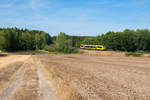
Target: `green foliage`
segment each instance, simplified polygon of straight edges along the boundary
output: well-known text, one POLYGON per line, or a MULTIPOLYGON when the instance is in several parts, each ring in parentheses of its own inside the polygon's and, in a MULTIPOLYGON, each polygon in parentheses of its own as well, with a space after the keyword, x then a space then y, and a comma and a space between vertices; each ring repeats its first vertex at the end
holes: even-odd
POLYGON ((85 40, 81 43, 84 44, 89 44, 87 45, 93 44, 97 44, 96 38, 94 38, 90 37, 90 38, 83 39, 85 40))
POLYGON ((3 48, 5 44, 5 39, 3 35, 4 34, 0 32, 0 51, 4 49, 3 48))
POLYGON ((108 49, 106 50, 122 51, 132 52, 139 51, 139 50, 142 51, 146 52, 150 51, 150 31, 147 29, 141 30, 139 29, 135 31, 133 30, 132 30, 127 29, 122 32, 108 32, 105 34, 99 35, 101 36, 91 37, 86 37, 82 40, 80 44, 85 44, 92 45, 96 44, 103 45, 108 49))
POLYGON ((47 45, 51 44, 52 42, 50 35, 42 31, 37 31, 35 30, 31 31, 26 29, 24 30, 25 29, 9 28, 1 28, 0 31, 0 50, 6 51, 10 51, 25 50, 29 50, 42 49, 47 45))
POLYGON ((93 38, 89 36, 67 36, 69 40, 70 38, 72 41, 72 46, 76 48, 79 48, 81 44, 82 44, 84 40, 88 38, 93 38))
POLYGON ((79 52, 77 48, 76 48, 72 50, 72 53, 78 53, 79 52))
POLYGON ((132 56, 139 57, 143 55, 143 53, 132 52, 128 52, 127 51, 126 56, 132 56))
POLYGON ((60 32, 58 36, 56 38, 56 46, 57 46, 56 50, 59 52, 67 53, 71 53, 74 52, 74 49, 72 45, 72 40, 70 39, 68 39, 68 37, 65 33, 61 32, 60 32))
POLYGON ((138 36, 137 42, 138 46, 138 50, 142 50, 146 51, 150 50, 150 31, 148 30, 137 30, 138 36))
POLYGON ((0 28, 0 50, 7 51, 27 50, 36 50, 43 49, 47 51, 53 52, 54 51, 66 53, 70 53, 77 52, 77 49, 74 48, 79 48, 81 44, 89 44, 93 45, 95 44, 100 45, 104 45, 107 49, 108 50, 125 51, 130 52, 142 51, 146 52, 150 52, 150 31, 147 29, 139 30, 139 29, 135 31, 136 30, 131 30, 127 29, 122 32, 108 32, 105 34, 100 35, 95 37, 87 36, 69 36, 62 32, 57 36, 52 37, 48 34, 42 31, 32 30, 25 29, 9 28, 0 28))
POLYGON ((54 45, 46 45, 44 48, 45 51, 52 52, 56 52, 56 46, 54 45))
POLYGON ((144 30, 135 30, 137 31, 127 29, 122 32, 107 32, 106 34, 102 34, 102 35, 95 37, 98 38, 97 40, 108 49, 123 51, 134 52, 140 50, 145 51, 149 51, 150 49, 150 31, 146 29, 144 30))

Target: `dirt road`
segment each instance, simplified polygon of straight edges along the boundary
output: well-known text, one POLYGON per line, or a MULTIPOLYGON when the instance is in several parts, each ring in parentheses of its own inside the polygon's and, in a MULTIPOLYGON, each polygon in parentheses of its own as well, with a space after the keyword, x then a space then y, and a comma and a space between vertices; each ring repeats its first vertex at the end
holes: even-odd
MULTIPOLYGON (((37 55, 31 56, 27 55, 18 55, 19 59, 13 60, 13 56, 0 58, 0 100, 150 100, 150 58, 138 57, 123 57, 101 56, 77 55, 73 55, 37 55)), ((18 58, 15 55, 14 58, 18 58)))

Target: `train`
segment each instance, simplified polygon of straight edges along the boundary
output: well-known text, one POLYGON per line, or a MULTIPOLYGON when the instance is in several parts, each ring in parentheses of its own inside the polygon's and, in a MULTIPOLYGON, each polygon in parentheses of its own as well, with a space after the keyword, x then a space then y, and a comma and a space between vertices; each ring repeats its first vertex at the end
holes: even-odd
POLYGON ((81 44, 80 47, 80 49, 93 50, 98 50, 103 51, 107 49, 102 45, 89 45, 81 44))

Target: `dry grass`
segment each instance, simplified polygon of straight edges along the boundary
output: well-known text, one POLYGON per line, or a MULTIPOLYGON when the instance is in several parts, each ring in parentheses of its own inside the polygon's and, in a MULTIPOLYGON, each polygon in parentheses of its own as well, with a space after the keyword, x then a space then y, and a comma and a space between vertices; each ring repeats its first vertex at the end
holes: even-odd
POLYGON ((125 52, 121 52, 109 51, 102 51, 88 50, 80 50, 80 52, 84 52, 82 53, 90 55, 95 55, 108 56, 125 56, 125 52))

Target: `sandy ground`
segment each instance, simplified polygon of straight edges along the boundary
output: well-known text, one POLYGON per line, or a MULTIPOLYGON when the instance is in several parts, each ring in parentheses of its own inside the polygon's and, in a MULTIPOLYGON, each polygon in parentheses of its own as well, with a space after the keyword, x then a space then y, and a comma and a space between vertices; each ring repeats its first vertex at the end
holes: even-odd
POLYGON ((104 56, 97 56, 83 55, 85 54, 79 55, 72 54, 66 55, 56 55, 50 54, 52 55, 13 55, 4 57, 0 57, 0 100, 150 100, 150 58, 142 57, 126 57, 104 56))
POLYGON ((3 67, 15 62, 24 61, 30 57, 30 55, 7 55, 9 56, 1 57, 0 58, 0 69, 3 67))

